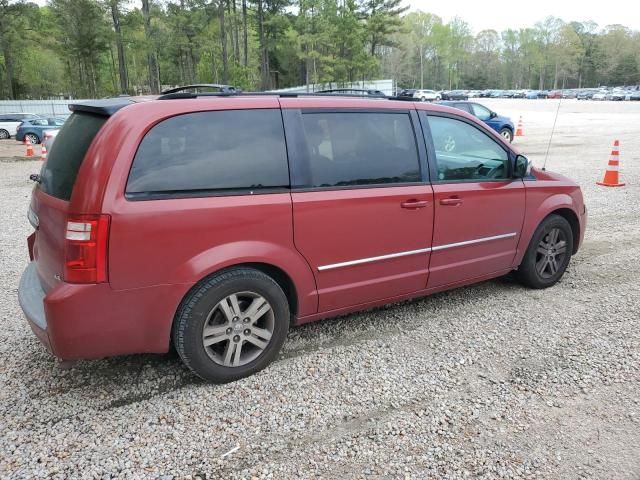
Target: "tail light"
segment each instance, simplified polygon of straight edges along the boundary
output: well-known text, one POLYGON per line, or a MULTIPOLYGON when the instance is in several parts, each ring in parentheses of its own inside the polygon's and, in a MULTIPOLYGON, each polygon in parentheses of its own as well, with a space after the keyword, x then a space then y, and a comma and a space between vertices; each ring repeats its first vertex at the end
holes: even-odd
POLYGON ((109 215, 79 215, 68 217, 65 239, 64 281, 70 283, 101 283, 108 281, 107 261, 110 220, 109 215))

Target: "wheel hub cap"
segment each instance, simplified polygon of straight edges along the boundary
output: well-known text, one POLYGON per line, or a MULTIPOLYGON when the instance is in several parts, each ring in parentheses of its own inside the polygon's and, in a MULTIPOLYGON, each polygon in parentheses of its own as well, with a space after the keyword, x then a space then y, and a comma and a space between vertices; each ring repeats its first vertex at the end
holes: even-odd
POLYGON ((275 317, 270 304, 264 297, 254 292, 239 292, 227 296, 219 302, 210 312, 204 324, 202 336, 203 346, 207 354, 215 363, 227 367, 237 367, 245 365, 258 358, 269 345, 275 326, 275 317))

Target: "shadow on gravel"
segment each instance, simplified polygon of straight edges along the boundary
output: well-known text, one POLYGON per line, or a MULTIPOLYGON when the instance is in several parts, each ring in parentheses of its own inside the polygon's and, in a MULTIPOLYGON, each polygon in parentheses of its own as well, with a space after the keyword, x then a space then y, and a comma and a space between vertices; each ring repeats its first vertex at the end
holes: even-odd
MULTIPOLYGON (((166 354, 138 354, 91 361, 83 361, 66 370, 55 367, 53 361, 38 345, 38 349, 30 349, 21 362, 20 372, 25 380, 29 377, 28 388, 33 399, 45 399, 53 396, 80 396, 87 401, 93 401, 95 410, 102 411, 128 406, 195 385, 206 384, 184 367, 174 349, 166 354)), ((452 315, 462 311, 477 308, 490 295, 516 295, 520 288, 511 276, 432 295, 428 297, 392 304, 366 311, 291 328, 281 354, 276 361, 288 360, 324 349, 354 345, 373 340, 387 341, 391 337, 402 334, 415 326, 416 319, 424 328, 440 328, 431 320, 437 315, 450 311, 452 315)))

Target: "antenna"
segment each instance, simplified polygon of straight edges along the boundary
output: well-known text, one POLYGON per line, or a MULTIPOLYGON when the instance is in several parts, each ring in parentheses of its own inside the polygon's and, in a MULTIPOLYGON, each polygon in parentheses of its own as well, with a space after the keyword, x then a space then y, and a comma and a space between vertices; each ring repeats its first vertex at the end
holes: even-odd
POLYGON ((559 100, 553 125, 551 133, 546 152, 545 157, 544 163, 542 168, 542 172, 546 170, 546 165, 553 137, 560 108, 562 101, 562 95, 559 100))

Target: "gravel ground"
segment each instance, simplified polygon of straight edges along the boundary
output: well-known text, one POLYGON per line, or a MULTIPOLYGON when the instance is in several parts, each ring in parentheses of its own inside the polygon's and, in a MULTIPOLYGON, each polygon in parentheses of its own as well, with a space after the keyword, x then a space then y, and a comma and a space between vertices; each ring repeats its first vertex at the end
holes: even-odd
MULTIPOLYGON (((81 363, 71 370, 60 370, 37 342, 22 317, 16 296, 19 275, 27 262, 25 238, 30 230, 25 216, 31 187, 26 176, 39 168, 39 162, 1 163, 0 168, 0 473, 3 478, 275 478, 433 478, 640 479, 640 274, 636 266, 640 258, 640 134, 640 104, 573 101, 562 105, 547 167, 573 177, 582 184, 590 215, 585 244, 559 285, 546 291, 530 291, 504 278, 414 301, 292 329, 280 360, 256 376, 224 386, 205 385, 188 373, 174 356, 139 355, 81 363), (607 189, 594 185, 602 176, 615 137, 621 141, 621 169, 626 188, 607 189)), ((483 103, 514 118, 523 115, 525 136, 515 141, 537 166, 543 162, 558 101, 493 100, 483 103)))
MULTIPOLYGON (((16 157, 20 158, 20 159, 24 158, 26 151, 26 146, 21 142, 15 141, 13 138, 8 140, 0 140, 0 161, 14 161, 16 157)), ((34 145, 34 154, 40 154, 40 145, 34 145)))

